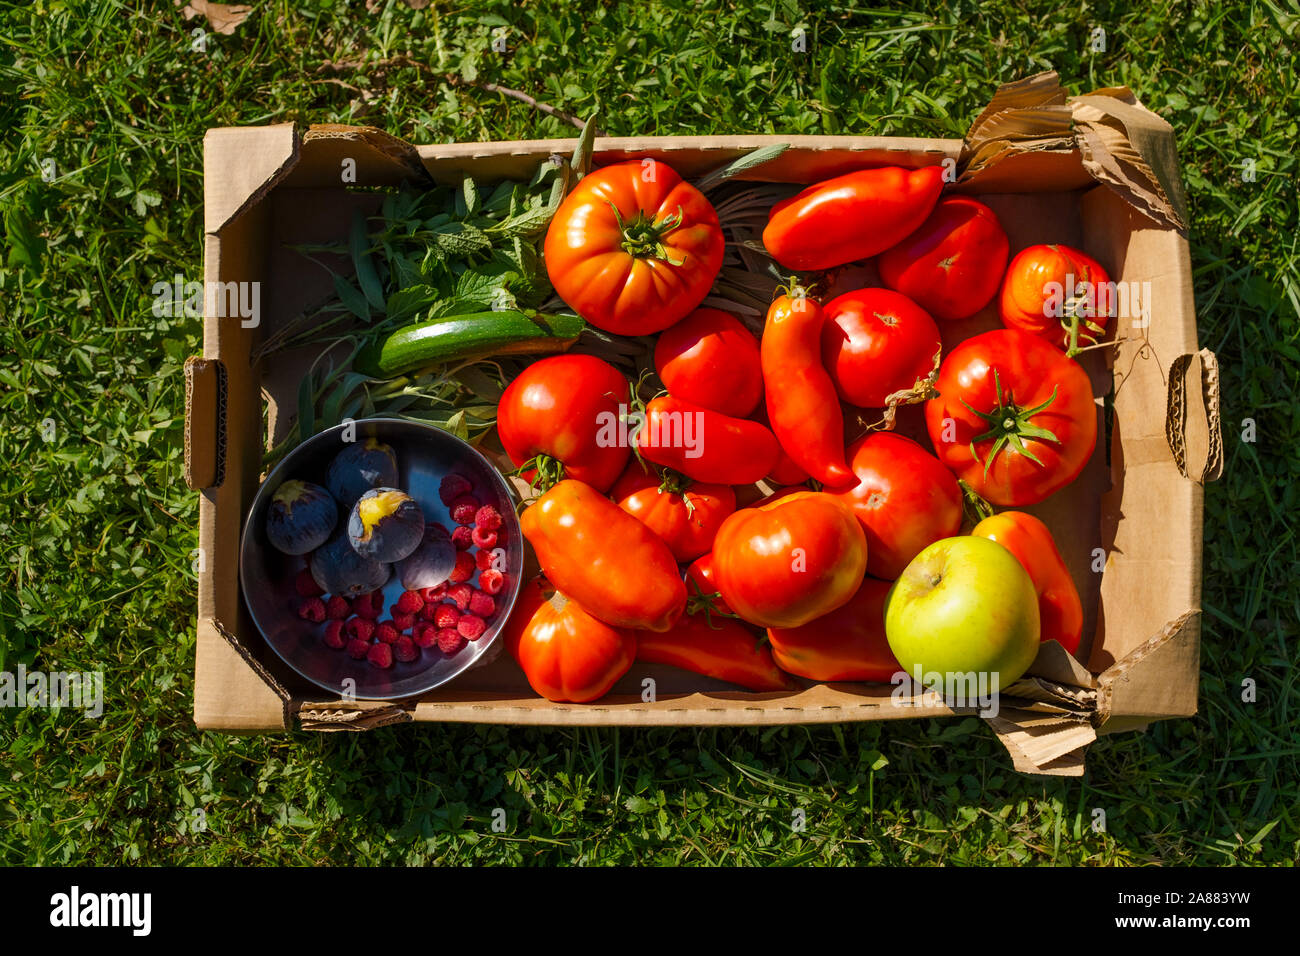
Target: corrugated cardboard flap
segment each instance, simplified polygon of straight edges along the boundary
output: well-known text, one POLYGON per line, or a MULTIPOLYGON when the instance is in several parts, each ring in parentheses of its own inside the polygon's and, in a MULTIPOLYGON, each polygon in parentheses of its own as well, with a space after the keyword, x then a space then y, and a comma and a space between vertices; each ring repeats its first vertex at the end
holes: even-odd
POLYGON ((982 190, 1000 189, 1019 177, 1022 189, 1039 179, 1060 190, 1062 167, 1079 166, 1088 178, 1107 186, 1150 219, 1185 232, 1187 220, 1186 200, 1177 163, 1173 129, 1161 117, 1142 106, 1127 87, 1107 88, 1067 100, 1056 72, 1046 72, 1002 86, 967 134, 960 162, 959 184, 978 184, 982 190))
POLYGON ((1217 358, 1210 349, 1201 349, 1198 353, 1181 355, 1171 364, 1166 419, 1166 437, 1176 465, 1184 476, 1199 483, 1218 480, 1224 467, 1219 399, 1219 376, 1217 358))
POLYGON ((394 724, 412 722, 412 713, 399 704, 380 701, 327 701, 323 702, 303 702, 297 712, 301 729, 324 732, 343 731, 360 732, 394 724))
POLYGON ((1039 653, 1026 675, 1003 690, 999 700, 999 714, 985 719, 1009 752, 1017 771, 1036 774, 1077 776, 1083 774, 1085 749, 1096 739, 1097 699, 1096 683, 1091 674, 1057 642, 1049 641, 1040 646, 1039 653))
POLYGON ((298 162, 299 139, 293 123, 257 127, 214 128, 207 131, 204 140, 204 221, 206 234, 215 234, 272 189, 298 162))
POLYGON ((184 468, 185 479, 189 488, 196 490, 220 485, 224 478, 226 451, 226 401, 227 377, 225 367, 219 360, 189 357, 184 364, 185 391, 184 468))
POLYGON ((1101 674, 1098 679, 1097 709, 1103 732, 1107 730, 1106 724, 1114 718, 1140 717, 1150 720, 1172 717, 1190 716, 1196 713, 1199 670, 1200 609, 1186 611, 1101 674))

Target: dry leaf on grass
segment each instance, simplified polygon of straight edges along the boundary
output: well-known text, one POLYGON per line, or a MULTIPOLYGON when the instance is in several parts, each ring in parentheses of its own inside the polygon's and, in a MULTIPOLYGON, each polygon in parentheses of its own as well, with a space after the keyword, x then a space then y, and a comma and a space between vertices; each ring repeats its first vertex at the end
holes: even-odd
POLYGON ((224 35, 232 35, 237 27, 246 20, 254 9, 251 5, 217 3, 204 0, 188 0, 183 12, 185 19, 189 20, 201 17, 206 18, 214 32, 224 35))

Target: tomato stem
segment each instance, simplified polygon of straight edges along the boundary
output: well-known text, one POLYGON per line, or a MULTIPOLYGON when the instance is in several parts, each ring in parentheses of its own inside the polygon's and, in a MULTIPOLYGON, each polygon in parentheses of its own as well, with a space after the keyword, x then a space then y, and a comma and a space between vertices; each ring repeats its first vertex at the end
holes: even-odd
POLYGON ((621 248, 630 255, 639 258, 652 258, 662 260, 674 266, 682 266, 685 258, 675 258, 663 243, 663 236, 681 226, 684 220, 684 214, 680 205, 676 211, 658 220, 648 217, 644 210, 639 210, 636 219, 626 223, 616 204, 607 200, 614 214, 617 225, 623 237, 621 248))
POLYGON ((970 443, 970 451, 975 461, 981 461, 975 446, 983 441, 992 440, 994 444, 985 462, 984 475, 986 479, 993 461, 1003 449, 1008 448, 1040 466, 1044 463, 1025 445, 1025 439, 1059 442, 1058 438, 1049 430, 1032 424, 1032 418, 1046 409, 1055 401, 1060 387, 1055 387, 1051 396, 1044 403, 1032 408, 1023 408, 1014 403, 1014 396, 1004 397, 1001 390, 999 372, 994 368, 996 405, 990 412, 980 412, 963 399, 959 399, 967 409, 982 419, 990 426, 988 431, 973 438, 970 443))

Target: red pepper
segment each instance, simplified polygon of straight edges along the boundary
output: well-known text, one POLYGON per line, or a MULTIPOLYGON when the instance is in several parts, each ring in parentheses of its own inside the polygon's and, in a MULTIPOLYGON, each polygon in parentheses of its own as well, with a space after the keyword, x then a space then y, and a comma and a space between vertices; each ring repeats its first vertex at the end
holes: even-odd
POLYGON ((838 487, 853 483, 854 477, 845 460, 844 421, 835 387, 822 362, 821 338, 824 319, 822 307, 797 287, 775 299, 769 310, 759 348, 766 391, 766 407, 776 437, 785 453, 802 469, 827 487, 838 487))
POLYGON ((1030 576, 1039 598, 1041 641, 1057 640, 1071 655, 1075 653, 1080 643, 1083 619, 1081 601, 1072 577, 1046 525, 1036 517, 1023 512, 1005 511, 984 519, 971 531, 972 535, 988 538, 1002 545, 1014 555, 1030 576))
POLYGON ((711 623, 701 615, 684 615, 668 633, 637 631, 637 661, 664 664, 735 684, 755 692, 799 689, 799 685, 777 667, 769 650, 755 633, 735 619, 715 617, 711 623))

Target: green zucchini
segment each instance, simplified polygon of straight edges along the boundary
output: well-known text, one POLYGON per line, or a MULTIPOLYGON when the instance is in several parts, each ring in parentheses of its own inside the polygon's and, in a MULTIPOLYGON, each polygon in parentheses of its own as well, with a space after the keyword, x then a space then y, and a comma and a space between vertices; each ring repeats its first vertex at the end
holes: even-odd
POLYGON ((385 336, 374 339, 361 349, 353 363, 357 371, 377 378, 388 378, 433 365, 494 355, 562 352, 573 344, 585 327, 585 322, 578 316, 569 314, 549 315, 511 310, 502 310, 452 316, 405 326, 385 336))

